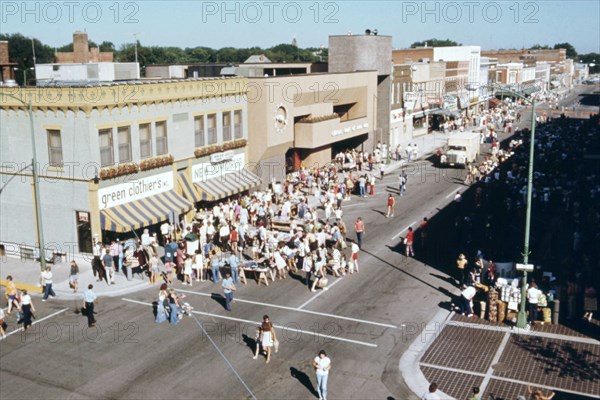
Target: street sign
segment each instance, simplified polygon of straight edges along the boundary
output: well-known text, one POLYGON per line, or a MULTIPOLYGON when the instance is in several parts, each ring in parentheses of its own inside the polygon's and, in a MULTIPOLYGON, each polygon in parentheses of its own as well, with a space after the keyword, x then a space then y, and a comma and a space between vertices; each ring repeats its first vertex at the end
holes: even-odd
POLYGON ((533 272, 534 269, 534 265, 532 264, 521 264, 517 263, 516 266, 516 270, 518 271, 533 272))

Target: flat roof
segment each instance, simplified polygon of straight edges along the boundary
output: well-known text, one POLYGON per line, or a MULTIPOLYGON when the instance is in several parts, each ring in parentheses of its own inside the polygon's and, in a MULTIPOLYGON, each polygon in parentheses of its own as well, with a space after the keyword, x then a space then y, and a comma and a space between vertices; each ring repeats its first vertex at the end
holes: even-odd
POLYGON ((359 37, 357 36, 364 37, 383 37, 390 38, 393 36, 389 35, 372 35, 374 34, 368 35, 363 33, 361 34, 353 34, 335 35, 329 35, 329 37, 359 37))
POLYGON ((352 74, 361 73, 374 72, 378 72, 378 70, 356 70, 358 71, 340 72, 325 72, 309 73, 303 74, 285 75, 267 76, 251 77, 248 79, 264 79, 285 78, 290 78, 308 76, 322 75, 326 75, 330 76, 331 75, 352 74))
POLYGON ((160 83, 177 83, 184 82, 203 81, 226 80, 231 80, 243 78, 238 76, 230 77, 223 77, 219 76, 217 77, 204 77, 194 78, 172 79, 156 79, 152 78, 146 79, 142 78, 138 80, 108 81, 60 81, 49 79, 38 80, 38 86, 59 87, 104 87, 113 86, 136 85, 146 85, 160 83))

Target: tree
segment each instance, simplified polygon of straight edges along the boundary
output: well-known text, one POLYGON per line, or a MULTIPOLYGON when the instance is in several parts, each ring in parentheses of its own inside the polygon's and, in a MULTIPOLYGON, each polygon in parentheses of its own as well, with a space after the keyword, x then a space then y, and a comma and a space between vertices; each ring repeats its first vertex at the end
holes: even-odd
POLYGON ((588 64, 593 64, 595 65, 590 65, 589 70, 590 74, 600 73, 600 66, 598 65, 600 62, 600 53, 589 53, 587 54, 580 54, 577 58, 580 62, 588 64))
POLYGON ((567 58, 571 59, 575 59, 577 56, 577 52, 574 46, 567 42, 563 43, 558 43, 554 45, 554 49, 566 49, 566 54, 567 58))
MULTIPOLYGON (((0 40, 9 42, 9 60, 17 63, 17 68, 21 71, 25 71, 34 66, 32 46, 32 38, 26 37, 21 34, 18 33, 14 34, 0 34, 0 40)), ((54 61, 54 51, 51 47, 44 44, 34 38, 33 41, 35 49, 36 63, 50 63, 54 61)), ((19 84, 23 84, 24 73, 15 73, 15 79, 19 84)), ((31 76, 33 75, 29 74, 28 81, 31 76)))
POLYGON ((545 45, 535 44, 528 49, 533 50, 544 50, 549 49, 551 48, 547 45, 545 45))
POLYGON ((427 47, 443 47, 455 46, 459 46, 463 45, 455 41, 448 39, 442 40, 434 38, 428 40, 415 42, 411 44, 410 48, 425 47, 427 44, 427 47))
POLYGON ((103 41, 99 46, 99 50, 102 52, 114 52, 116 51, 115 47, 113 43, 109 41, 103 41))

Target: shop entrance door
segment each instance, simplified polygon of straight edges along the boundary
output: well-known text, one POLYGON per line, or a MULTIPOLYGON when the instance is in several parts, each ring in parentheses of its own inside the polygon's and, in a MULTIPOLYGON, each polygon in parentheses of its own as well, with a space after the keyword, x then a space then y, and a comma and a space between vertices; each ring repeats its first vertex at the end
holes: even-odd
POLYGON ((76 211, 77 232, 79 253, 92 253, 92 235, 90 217, 90 213, 82 211, 76 211))

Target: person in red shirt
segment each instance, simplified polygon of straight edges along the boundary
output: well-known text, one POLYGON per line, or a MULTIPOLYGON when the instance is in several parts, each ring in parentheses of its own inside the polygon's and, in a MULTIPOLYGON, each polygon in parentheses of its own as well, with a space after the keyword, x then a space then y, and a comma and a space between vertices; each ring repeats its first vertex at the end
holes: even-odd
POLYGON ((237 254, 238 247, 238 243, 239 239, 237 230, 235 226, 234 225, 231 229, 229 242, 231 250, 232 253, 237 254))
POLYGON ((391 193, 390 193, 388 197, 387 204, 387 211, 386 218, 394 217, 395 200, 393 197, 391 193))
POLYGON ((407 257, 411 256, 414 257, 413 243, 414 241, 414 232, 412 227, 409 227, 406 235, 405 242, 405 253, 407 257))
POLYGON ((355 230, 357 238, 357 243, 359 247, 362 247, 362 240, 364 236, 365 231, 364 222, 363 222, 361 217, 358 217, 355 223, 355 230))

